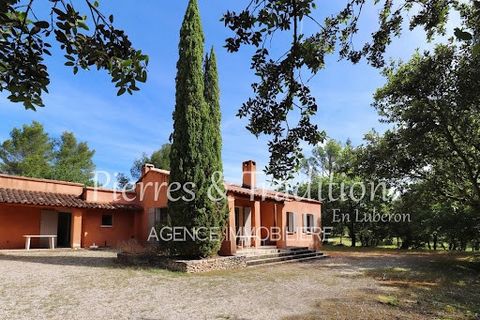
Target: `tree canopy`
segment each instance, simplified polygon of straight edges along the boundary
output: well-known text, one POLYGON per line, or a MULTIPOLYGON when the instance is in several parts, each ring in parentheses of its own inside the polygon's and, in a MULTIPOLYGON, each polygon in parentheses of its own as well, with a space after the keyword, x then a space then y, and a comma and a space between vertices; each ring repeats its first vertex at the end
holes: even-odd
POLYGON ((411 214, 412 222, 391 225, 390 232, 402 239, 402 248, 418 248, 433 243, 434 248, 448 244, 448 250, 465 250, 468 243, 474 248, 479 249, 480 214, 479 195, 480 173, 479 160, 480 154, 479 99, 478 88, 480 84, 480 56, 475 53, 475 43, 471 41, 456 43, 451 41, 446 44, 438 45, 432 50, 415 54, 408 62, 391 65, 384 70, 387 82, 375 95, 374 107, 378 110, 382 120, 390 124, 391 128, 381 135, 373 131, 366 135, 366 143, 358 149, 359 159, 358 172, 377 179, 385 179, 396 188, 401 197, 392 203, 391 213, 407 212, 411 214))
POLYGON ((367 171, 399 181, 409 179, 405 182, 418 181, 430 181, 437 192, 451 199, 466 202, 478 207, 480 202, 480 127, 479 123, 480 99, 478 92, 480 81, 480 56, 472 54, 469 46, 461 47, 452 44, 437 46, 433 52, 418 53, 407 63, 387 68, 385 72, 388 80, 387 84, 376 92, 374 105, 384 121, 390 123, 395 127, 381 136, 370 135, 365 151, 370 161, 366 163, 367 171))
POLYGON ((92 159, 96 151, 89 149, 87 142, 78 142, 74 134, 70 132, 64 132, 59 139, 54 141, 54 156, 53 160, 51 178, 57 180, 71 181, 86 184, 92 184, 93 174, 95 167, 92 159))
POLYGON ((130 170, 131 177, 135 180, 140 178, 143 165, 147 163, 152 164, 156 167, 155 168, 166 170, 170 170, 170 157, 171 143, 166 143, 161 146, 161 148, 155 151, 150 155, 143 153, 141 157, 135 160, 130 170))
POLYGON ((10 133, 10 139, 4 141, 1 146, 0 151, 0 158, 1 160, 0 169, 3 173, 30 177, 47 178, 51 175, 51 168, 50 164, 53 159, 53 142, 45 131, 43 126, 38 122, 34 122, 30 125, 25 125, 20 129, 15 127, 10 133))
POLYGON ((143 153, 139 158, 135 159, 130 170, 130 176, 124 173, 118 173, 116 177, 116 181, 117 185, 120 189, 131 189, 135 187, 133 182, 141 178, 142 171, 142 167, 146 164, 153 164, 156 168, 166 170, 170 170, 170 157, 171 143, 166 143, 161 146, 161 148, 155 151, 150 155, 143 153))
POLYGON ((363 57, 374 67, 384 67, 385 63, 384 53, 394 38, 401 35, 403 27, 407 25, 410 30, 419 27, 424 29, 429 39, 444 34, 449 13, 456 10, 466 22, 455 29, 455 35, 461 40, 478 42, 474 47, 474 52, 480 52, 478 41, 478 31, 480 27, 480 1, 434 0, 401 0, 397 1, 385 0, 378 1, 356 0, 346 0, 343 8, 337 12, 325 12, 324 4, 319 4, 314 0, 265 1, 261 0, 251 0, 243 10, 225 12, 223 19, 226 27, 234 33, 226 41, 226 48, 231 52, 237 52, 242 46, 252 46, 256 50, 252 57, 252 68, 259 80, 252 85, 253 95, 240 107, 238 115, 249 119, 248 130, 257 136, 263 134, 271 137, 269 147, 271 154, 267 172, 280 179, 289 178, 294 170, 300 165, 301 152, 300 143, 303 140, 314 146, 324 140, 326 135, 312 120, 318 109, 318 105, 309 87, 309 80, 325 67, 327 55, 338 54, 339 58, 358 63, 363 57), (369 5, 378 12, 378 27, 364 44, 355 42, 356 36, 361 32, 360 25, 363 13, 369 5))
POLYGON ((86 142, 78 142, 73 133, 69 132, 64 132, 59 139, 51 138, 45 131, 43 126, 39 123, 34 121, 31 125, 24 125, 21 129, 15 128, 10 132, 10 139, 5 140, 0 147, 0 172, 7 174, 38 178, 42 178, 81 183, 89 185, 93 184, 93 173, 95 169, 93 158, 95 151, 90 149, 86 142))
MULTIPOLYGON (((342 10, 328 12, 314 0, 263 1, 252 0, 240 11, 227 11, 223 16, 224 25, 234 33, 226 39, 226 48, 231 52, 236 52, 244 46, 253 46, 252 67, 259 81, 252 84, 253 94, 239 109, 238 116, 249 118, 247 129, 256 136, 267 135, 269 139, 270 160, 266 172, 277 179, 287 179, 301 164, 301 140, 313 145, 324 141, 327 134, 311 120, 319 108, 315 95, 310 91, 309 80, 325 67, 327 55, 337 54, 340 58, 356 63, 365 58, 373 67, 383 67, 385 63, 384 53, 394 38, 400 36, 406 25, 409 29, 424 28, 429 40, 444 34, 449 13, 456 11, 460 13, 463 24, 455 27, 455 37, 466 42, 473 42, 472 51, 479 54, 478 31, 480 27, 480 1, 440 0, 384 0, 371 2, 366 0, 344 0, 342 10), (355 41, 357 35, 361 34, 360 24, 366 8, 378 11, 378 28, 363 42, 355 41), (286 35, 291 41, 284 41, 286 35)), ((138 90, 137 83, 146 81, 148 57, 134 47, 125 32, 115 27, 113 16, 100 11, 98 1, 84 0, 67 1, 63 0, 51 0, 47 11, 36 8, 36 0, 5 0, 0 5, 0 91, 8 91, 11 102, 21 102, 29 110, 43 105, 42 94, 47 91, 50 80, 48 68, 44 61, 49 54, 54 40, 64 52, 65 65, 71 67, 75 74, 80 69, 95 68, 108 71, 120 95, 138 90)))
POLYGON ((87 69, 94 67, 108 72, 120 95, 126 92, 131 93, 138 90, 137 82, 145 82, 147 78, 146 68, 148 63, 148 57, 139 50, 135 49, 125 32, 115 27, 113 15, 107 16, 100 11, 98 1, 82 0, 73 1, 57 0, 50 0, 48 10, 42 9, 35 6, 40 1, 30 0, 5 0, 0 3, 0 90, 9 92, 8 100, 23 103, 25 108, 34 110, 38 107, 43 107, 42 94, 47 91, 50 81, 49 71, 44 61, 46 56, 51 54, 52 41, 56 41, 64 53, 65 65, 72 68, 74 75, 81 69, 87 69), (80 13, 76 7, 81 7, 87 14, 80 13))

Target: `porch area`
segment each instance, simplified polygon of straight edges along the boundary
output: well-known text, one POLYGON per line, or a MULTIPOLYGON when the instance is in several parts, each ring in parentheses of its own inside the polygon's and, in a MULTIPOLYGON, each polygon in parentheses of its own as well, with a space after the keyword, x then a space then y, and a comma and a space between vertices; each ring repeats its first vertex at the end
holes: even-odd
POLYGON ((80 248, 81 244, 83 211, 79 209, 63 208, 53 208, 38 206, 26 206, 10 205, 0 204, 0 249, 7 249, 74 248, 80 248))
POLYGON ((106 209, 70 208, 59 207, 55 208, 44 206, 28 206, 0 204, 0 250, 23 249, 33 249, 70 248, 74 249, 94 247, 98 248, 115 248, 121 243, 135 237, 135 210, 119 209, 112 210, 106 209))
POLYGON ((285 224, 283 210, 284 205, 280 202, 270 201, 252 200, 247 197, 237 197, 228 196, 229 213, 226 238, 223 243, 220 253, 224 255, 234 255, 240 252, 244 252, 256 250, 276 250, 279 248, 285 248, 285 224))

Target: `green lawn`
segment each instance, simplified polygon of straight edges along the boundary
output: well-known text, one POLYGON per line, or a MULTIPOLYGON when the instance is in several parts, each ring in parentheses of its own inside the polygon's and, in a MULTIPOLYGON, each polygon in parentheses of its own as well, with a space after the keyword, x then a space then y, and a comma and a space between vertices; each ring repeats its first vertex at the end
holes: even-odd
MULTIPOLYGON (((328 243, 330 246, 341 247, 351 247, 351 239, 347 236, 346 236, 342 238, 338 237, 332 237, 328 239, 328 243)), ((382 244, 376 247, 376 248, 385 249, 397 249, 398 247, 396 238, 392 239, 392 244, 386 245, 388 244, 382 244)), ((444 250, 440 244, 439 243, 437 250, 438 251, 447 251, 449 250, 444 250)), ((473 252, 472 247, 468 246, 466 252, 473 252)), ((433 249, 429 249, 425 246, 426 247, 421 249, 424 250, 433 251, 433 249)), ((357 243, 356 247, 359 248, 361 244, 358 240, 357 243)), ((448 244, 444 242, 444 247, 448 249, 448 244)))

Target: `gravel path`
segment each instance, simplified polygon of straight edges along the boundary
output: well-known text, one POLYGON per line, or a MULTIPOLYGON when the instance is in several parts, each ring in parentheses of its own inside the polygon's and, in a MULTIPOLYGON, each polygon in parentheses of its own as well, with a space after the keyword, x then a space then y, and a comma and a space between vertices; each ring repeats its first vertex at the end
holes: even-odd
MULTIPOLYGON (((389 255, 377 256, 373 255, 335 254, 330 258, 311 262, 295 263, 225 272, 216 272, 198 275, 189 275, 169 272, 164 270, 124 268, 115 265, 115 253, 100 251, 12 251, 0 253, 0 319, 187 319, 279 319, 308 314, 318 309, 325 310, 325 319, 335 318, 339 307, 372 308, 368 305, 345 303, 357 300, 366 294, 380 294, 392 289, 382 287, 374 280, 362 275, 365 269, 378 267, 401 266, 406 262, 401 256, 389 255)), ((387 307, 375 306, 376 316, 367 317, 371 319, 393 316, 387 307)), ((361 313, 355 313, 360 318, 364 318, 361 313)))

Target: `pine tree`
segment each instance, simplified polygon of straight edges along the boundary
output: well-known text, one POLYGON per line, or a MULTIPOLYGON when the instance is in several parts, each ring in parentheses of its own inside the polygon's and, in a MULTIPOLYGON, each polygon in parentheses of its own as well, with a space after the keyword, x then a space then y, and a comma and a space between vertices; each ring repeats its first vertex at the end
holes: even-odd
POLYGON ((95 168, 95 164, 93 162, 93 158, 95 151, 89 148, 86 142, 78 142, 74 134, 70 132, 64 132, 61 137, 61 138, 55 141, 57 148, 54 153, 54 158, 52 172, 52 179, 82 183, 88 185, 93 185, 93 176, 95 168))
POLYGON ((49 178, 51 173, 51 167, 50 162, 53 157, 53 145, 48 135, 45 131, 43 125, 35 121, 30 125, 23 125, 22 129, 14 128, 10 134, 10 139, 4 141, 0 147, 0 172, 8 174, 16 175, 39 178, 49 178))
POLYGON ((43 125, 35 121, 28 125, 23 125, 22 129, 14 128, 10 134, 10 139, 4 141, 0 146, 0 172, 10 174, 30 177, 60 180, 81 183, 89 185, 93 184, 93 174, 95 167, 93 160, 94 150, 91 150, 86 142, 82 142, 78 143, 74 134, 69 132, 64 132, 59 139, 53 139, 45 131, 43 125))
POLYGON ((173 242, 172 253, 193 257, 205 257, 216 253, 219 247, 220 240, 210 240, 209 230, 214 227, 219 227, 215 220, 216 205, 208 196, 208 190, 210 186, 209 167, 215 157, 211 154, 216 152, 212 146, 211 139, 205 138, 212 134, 209 122, 209 107, 205 101, 204 90, 203 56, 204 40, 197 0, 190 0, 180 32, 179 55, 177 66, 176 89, 176 101, 175 110, 173 114, 174 128, 170 158, 171 171, 170 176, 170 184, 178 183, 183 187, 179 190, 171 193, 169 204, 169 214, 174 227, 185 227, 188 231, 203 230, 198 235, 197 240, 191 242, 189 236, 186 241, 179 241, 173 242), (193 191, 195 196, 193 200, 189 190, 193 191))

